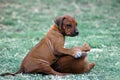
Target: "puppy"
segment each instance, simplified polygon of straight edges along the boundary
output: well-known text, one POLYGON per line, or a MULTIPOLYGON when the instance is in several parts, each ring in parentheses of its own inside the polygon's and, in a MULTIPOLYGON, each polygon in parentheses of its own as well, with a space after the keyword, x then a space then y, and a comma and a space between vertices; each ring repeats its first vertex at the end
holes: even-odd
POLYGON ((69 36, 73 37, 78 35, 79 33, 77 27, 77 23, 75 19, 74 18, 74 17, 67 15, 63 15, 65 16, 61 16, 57 18, 54 22, 54 23, 51 28, 42 40, 34 47, 32 49, 25 57, 22 62, 20 68, 17 72, 13 74, 11 73, 5 73, 0 75, 2 76, 11 75, 15 76, 17 74, 22 73, 26 74, 33 73, 31 74, 38 73, 42 73, 54 75, 64 75, 67 73, 61 73, 54 70, 51 66, 60 56, 66 55, 70 56, 74 58, 80 58, 82 55, 79 51, 75 52, 74 49, 70 49, 64 48, 65 38, 65 36, 69 36))
POLYGON ((57 62, 52 65, 53 69, 54 69, 59 72, 63 73, 76 74, 80 74, 88 72, 95 66, 95 63, 88 63, 87 57, 87 53, 86 52, 90 51, 90 48, 88 44, 86 42, 86 45, 85 43, 83 47, 76 47, 72 48, 73 50, 73 51, 77 52, 78 51, 83 53, 81 58, 77 59, 74 58, 70 56, 64 56, 59 59, 58 60, 57 62))

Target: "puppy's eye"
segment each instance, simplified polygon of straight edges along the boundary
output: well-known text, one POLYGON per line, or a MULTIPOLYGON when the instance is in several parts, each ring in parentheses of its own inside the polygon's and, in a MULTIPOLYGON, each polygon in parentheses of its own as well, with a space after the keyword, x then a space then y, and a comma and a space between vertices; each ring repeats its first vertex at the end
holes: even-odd
POLYGON ((67 24, 67 27, 70 28, 73 26, 71 24, 67 24))

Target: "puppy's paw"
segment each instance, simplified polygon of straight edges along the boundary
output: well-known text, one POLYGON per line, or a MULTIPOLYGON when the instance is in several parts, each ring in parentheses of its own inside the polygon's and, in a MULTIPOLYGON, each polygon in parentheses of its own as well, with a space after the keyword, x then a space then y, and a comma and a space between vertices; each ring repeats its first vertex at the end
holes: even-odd
POLYGON ((86 52, 90 51, 91 48, 90 47, 88 43, 85 43, 83 46, 84 51, 86 52))
POLYGON ((77 58, 81 58, 82 56, 82 52, 80 51, 76 53, 74 57, 77 58))

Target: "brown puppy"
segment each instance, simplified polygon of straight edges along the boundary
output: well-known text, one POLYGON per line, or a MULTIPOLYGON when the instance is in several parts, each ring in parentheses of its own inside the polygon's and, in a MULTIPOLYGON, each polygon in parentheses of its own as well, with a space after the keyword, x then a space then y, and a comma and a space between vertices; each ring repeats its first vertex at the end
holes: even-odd
POLYGON ((82 51, 83 53, 82 57, 78 59, 74 59, 73 57, 69 56, 65 56, 60 58, 57 62, 52 65, 53 68, 57 71, 62 73, 66 73, 79 74, 83 73, 88 72, 95 66, 95 63, 89 63, 91 64, 88 63, 86 55, 87 55, 86 52, 90 50, 90 48, 88 44, 86 44, 82 47, 75 47, 72 49, 76 52, 77 51, 82 51))
POLYGON ((44 38, 34 47, 33 48, 26 56, 22 62, 20 69, 20 70, 13 74, 9 73, 5 73, 0 75, 3 76, 8 75, 12 75, 14 76, 15 74, 22 73, 42 73, 56 75, 64 75, 64 73, 61 73, 57 72, 51 68, 51 65, 56 61, 59 56, 67 55, 77 58, 81 57, 82 54, 78 52, 74 52, 73 49, 70 49, 64 48, 65 36, 73 36, 71 37, 78 35, 79 33, 77 27, 77 23, 73 17, 66 15, 59 17, 55 20, 55 24, 53 24, 53 25, 44 38))

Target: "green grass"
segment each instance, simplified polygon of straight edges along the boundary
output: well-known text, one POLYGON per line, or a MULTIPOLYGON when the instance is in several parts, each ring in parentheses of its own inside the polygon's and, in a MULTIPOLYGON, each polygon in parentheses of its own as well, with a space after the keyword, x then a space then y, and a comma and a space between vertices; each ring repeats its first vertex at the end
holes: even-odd
POLYGON ((0 77, 0 80, 119 80, 120 78, 120 1, 118 0, 40 0, 0 0, 0 73, 9 72, 16 72, 19 68, 21 62, 24 57, 31 48, 40 41, 41 38, 46 34, 53 22, 56 17, 65 14, 69 14, 75 16, 76 19, 78 23, 78 27, 80 32, 80 35, 74 38, 69 38, 71 37, 66 38, 66 42, 65 47, 70 48, 74 46, 80 46, 86 42, 88 42, 92 48, 88 55, 89 62, 96 62, 96 65, 94 69, 88 74, 70 75, 61 77, 59 76, 42 76, 37 74, 35 75, 24 75, 20 74, 15 77, 10 76, 4 77, 0 77))

